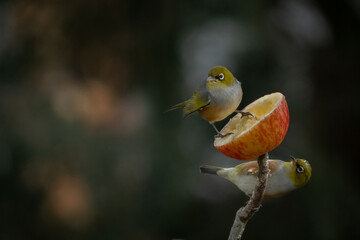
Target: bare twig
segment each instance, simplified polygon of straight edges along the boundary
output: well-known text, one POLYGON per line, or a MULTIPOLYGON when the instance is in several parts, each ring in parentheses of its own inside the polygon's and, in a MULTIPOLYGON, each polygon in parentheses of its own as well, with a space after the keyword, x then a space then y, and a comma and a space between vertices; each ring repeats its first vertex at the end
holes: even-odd
POLYGON ((257 161, 259 166, 258 177, 258 181, 255 188, 253 193, 246 205, 242 207, 237 211, 233 225, 228 239, 231 240, 240 240, 245 229, 247 223, 259 209, 261 207, 261 203, 267 183, 269 173, 268 160, 268 154, 266 153, 258 158, 257 161))

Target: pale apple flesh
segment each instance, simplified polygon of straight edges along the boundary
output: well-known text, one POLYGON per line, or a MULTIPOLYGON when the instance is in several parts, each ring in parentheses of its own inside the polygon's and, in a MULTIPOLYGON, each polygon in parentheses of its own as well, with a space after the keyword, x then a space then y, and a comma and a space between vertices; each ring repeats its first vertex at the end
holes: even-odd
POLYGON ((289 110, 284 96, 280 93, 273 93, 262 97, 250 104, 241 111, 246 112, 250 112, 254 116, 246 116, 242 117, 240 113, 234 116, 220 132, 220 133, 224 135, 230 132, 233 133, 223 138, 216 138, 213 145, 221 152, 227 156, 240 160, 250 160, 258 157, 263 154, 270 151, 279 145, 283 140, 289 127, 289 110))

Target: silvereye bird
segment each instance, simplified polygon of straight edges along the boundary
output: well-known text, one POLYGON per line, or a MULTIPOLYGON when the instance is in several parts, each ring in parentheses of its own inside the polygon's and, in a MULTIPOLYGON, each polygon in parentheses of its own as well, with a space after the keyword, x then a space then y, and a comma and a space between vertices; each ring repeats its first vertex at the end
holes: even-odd
MULTIPOLYGON (((304 186, 310 180, 312 168, 310 164, 305 159, 296 159, 292 156, 290 162, 286 162, 279 160, 268 160, 270 172, 267 185, 264 194, 264 198, 274 198, 279 197, 294 189, 304 186)), ((235 184, 239 189, 249 196, 253 193, 257 180, 258 165, 257 161, 250 161, 231 168, 224 168, 212 166, 200 166, 201 173, 214 174, 224 178, 235 184)))
MULTIPOLYGON (((236 110, 242 99, 243 93, 240 82, 238 81, 228 69, 222 66, 215 66, 209 70, 207 79, 203 82, 199 89, 193 94, 191 98, 181 103, 172 106, 168 111, 180 108, 184 108, 184 118, 197 111, 201 116, 202 118, 206 120, 213 126, 217 133, 216 137, 225 137, 218 130, 214 124, 216 122, 222 120, 234 112, 240 112, 236 110)), ((241 112, 244 115, 252 115, 249 113, 241 112)))

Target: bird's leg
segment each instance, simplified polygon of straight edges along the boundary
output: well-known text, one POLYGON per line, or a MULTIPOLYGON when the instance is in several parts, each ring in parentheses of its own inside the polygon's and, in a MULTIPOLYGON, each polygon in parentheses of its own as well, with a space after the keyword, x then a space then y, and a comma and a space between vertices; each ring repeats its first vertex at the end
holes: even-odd
POLYGON ((232 134, 234 133, 231 133, 231 132, 224 135, 220 133, 214 124, 215 123, 210 123, 216 131, 217 133, 218 134, 213 137, 218 138, 222 138, 232 134))
POLYGON ((252 113, 248 112, 244 112, 239 110, 235 110, 236 113, 241 113, 242 116, 240 117, 249 116, 254 117, 254 115, 252 113))

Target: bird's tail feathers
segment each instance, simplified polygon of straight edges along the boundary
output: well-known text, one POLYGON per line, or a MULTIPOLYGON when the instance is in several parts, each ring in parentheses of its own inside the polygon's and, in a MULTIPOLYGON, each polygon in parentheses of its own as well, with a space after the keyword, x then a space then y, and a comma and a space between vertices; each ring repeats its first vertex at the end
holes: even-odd
POLYGON ((165 113, 170 111, 178 109, 183 108, 186 106, 187 102, 188 101, 183 101, 185 102, 182 102, 173 106, 172 106, 168 109, 165 111, 165 113))
POLYGON ((218 171, 224 169, 221 167, 212 166, 206 165, 202 165, 204 166, 200 166, 200 172, 203 174, 213 174, 218 175, 217 173, 218 171))

